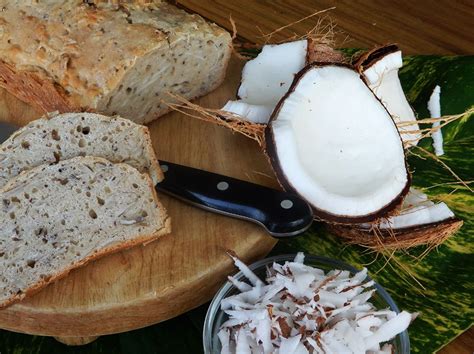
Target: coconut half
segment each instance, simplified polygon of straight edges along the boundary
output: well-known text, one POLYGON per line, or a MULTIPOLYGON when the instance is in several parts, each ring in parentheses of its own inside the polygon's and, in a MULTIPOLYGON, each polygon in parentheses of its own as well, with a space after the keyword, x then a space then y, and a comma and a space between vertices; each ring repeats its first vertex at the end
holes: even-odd
POLYGON ((325 62, 329 61, 336 62, 341 62, 345 59, 342 54, 325 44, 318 43, 309 39, 262 46, 262 51, 253 59, 248 61, 243 68, 241 83, 238 89, 238 101, 228 101, 222 110, 239 115, 245 120, 258 124, 267 124, 275 106, 288 90, 296 74, 304 68, 306 64, 315 61, 325 62))
POLYGON ((398 126, 403 140, 407 146, 416 145, 421 137, 415 115, 414 111, 408 102, 402 88, 398 74, 399 69, 403 66, 402 53, 396 44, 376 48, 364 54, 356 61, 355 66, 359 72, 363 74, 369 86, 372 90, 382 102, 393 117, 396 123, 407 122, 415 122, 412 124, 398 126))
POLYGON ((423 244, 439 244, 447 238, 455 233, 462 225, 462 220, 456 218, 454 214, 444 202, 436 203, 428 199, 427 195, 412 187, 402 203, 400 214, 382 220, 375 224, 371 224, 365 223, 351 226, 351 228, 336 225, 330 228, 337 234, 347 239, 373 247, 393 248, 417 246, 423 244))
POLYGON ((265 131, 266 151, 279 181, 286 190, 291 190, 303 197, 312 205, 315 216, 328 222, 343 223, 369 222, 388 214, 399 205, 409 188, 410 178, 406 164, 402 140, 391 116, 355 70, 342 64, 313 63, 300 72, 287 93, 278 104, 265 131))

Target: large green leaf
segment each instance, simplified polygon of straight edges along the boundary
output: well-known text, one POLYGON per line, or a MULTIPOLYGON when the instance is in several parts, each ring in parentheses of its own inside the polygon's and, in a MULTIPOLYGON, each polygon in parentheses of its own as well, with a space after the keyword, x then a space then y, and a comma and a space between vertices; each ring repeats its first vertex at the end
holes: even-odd
MULTIPOLYGON (((383 256, 370 253, 357 246, 343 246, 339 239, 329 234, 319 225, 314 226, 305 236, 279 243, 272 254, 302 251, 341 259, 358 267, 368 265, 373 277, 391 293, 400 308, 421 312, 420 316, 412 325, 409 331, 413 353, 425 353, 435 351, 450 341, 473 323, 474 315, 472 299, 474 294, 473 274, 474 228, 474 195, 465 187, 460 184, 445 184, 457 181, 437 161, 415 156, 423 153, 415 149, 409 158, 410 167, 414 172, 414 185, 421 187, 435 187, 425 190, 429 195, 441 197, 466 223, 458 234, 420 260, 416 259, 425 249, 420 247, 409 252, 398 252, 388 264, 383 256)), ((32 336, 0 331, 0 353, 85 353, 202 353, 201 335, 206 305, 175 319, 143 329, 122 334, 101 337, 90 345, 70 349, 50 338, 32 336)), ((401 74, 403 85, 411 102, 421 118, 428 117, 426 103, 433 88, 438 83, 441 87, 441 102, 443 115, 461 113, 474 104, 474 57, 447 57, 416 56, 407 58, 401 74)), ((445 154, 441 159, 466 181, 474 179, 474 120, 465 117, 442 130, 445 140, 445 154)), ((425 139, 419 144, 424 148, 431 150, 431 139, 425 139)))

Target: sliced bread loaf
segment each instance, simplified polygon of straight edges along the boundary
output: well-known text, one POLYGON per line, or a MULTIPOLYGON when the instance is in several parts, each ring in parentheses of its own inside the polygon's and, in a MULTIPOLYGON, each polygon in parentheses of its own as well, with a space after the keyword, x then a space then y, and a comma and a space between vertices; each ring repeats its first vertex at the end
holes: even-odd
POLYGON ((90 157, 78 157, 56 164, 39 166, 16 177, 0 190, 0 308, 24 297, 44 287, 49 283, 66 275, 69 271, 106 254, 150 241, 170 232, 170 220, 157 198, 153 184, 148 175, 141 173, 127 164, 114 164, 102 158, 90 157))
POLYGON ((196 15, 189 14, 164 1, 85 1, 81 0, 47 1, 0 0, 0 27, 2 38, 0 42, 0 86, 19 98, 45 112, 55 111, 66 112, 90 109, 111 115, 119 114, 140 123, 149 122, 170 109, 161 100, 169 100, 168 91, 191 99, 208 93, 222 82, 231 51, 231 37, 228 32, 196 15))
POLYGON ((149 174, 155 184, 163 179, 163 175, 153 149, 148 128, 119 117, 111 117, 90 113, 66 113, 47 118, 35 120, 16 132, 0 146, 0 187, 4 186, 10 179, 25 170, 47 163, 56 162, 78 156, 93 156, 102 157, 116 163, 123 162, 133 166, 141 172, 149 174))

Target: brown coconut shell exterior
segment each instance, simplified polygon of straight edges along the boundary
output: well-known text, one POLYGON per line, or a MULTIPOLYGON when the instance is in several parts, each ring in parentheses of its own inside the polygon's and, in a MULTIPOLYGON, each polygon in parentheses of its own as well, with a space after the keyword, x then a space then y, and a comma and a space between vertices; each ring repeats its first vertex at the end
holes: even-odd
MULTIPOLYGON (((397 44, 393 43, 375 47, 370 50, 363 53, 354 60, 353 63, 354 68, 362 75, 368 69, 386 56, 395 52, 400 51, 400 49, 397 44)), ((417 116, 417 113, 411 103, 407 101, 415 116, 417 116)), ((365 82, 365 76, 364 79, 365 82)))
POLYGON ((308 37, 306 64, 314 62, 342 63, 346 62, 346 59, 343 53, 335 49, 328 44, 320 43, 308 37))
POLYGON ((400 51, 400 49, 397 44, 393 43, 392 44, 388 44, 376 47, 370 50, 363 53, 359 56, 353 60, 353 65, 356 70, 360 73, 364 72, 366 70, 372 66, 387 55, 400 51))
MULTIPOLYGON (((300 195, 292 184, 288 181, 277 157, 276 146, 272 128, 272 123, 276 118, 285 100, 294 92, 296 87, 301 79, 307 72, 316 67, 331 66, 335 66, 344 67, 354 71, 353 66, 343 63, 319 62, 315 62, 309 64, 297 74, 289 90, 278 103, 270 118, 268 125, 265 128, 265 152, 268 157, 273 170, 281 186, 287 191, 300 195)), ((411 177, 406 159, 406 155, 404 155, 405 159, 405 164, 407 175, 407 181, 400 194, 393 199, 390 203, 373 213, 355 217, 340 215, 329 213, 312 205, 307 201, 312 207, 315 218, 325 221, 332 224, 351 224, 371 222, 397 213, 397 209, 401 204, 410 187, 411 181, 411 177)), ((380 100, 374 95, 387 112, 388 116, 391 117, 390 114, 380 100)), ((360 73, 359 76, 366 85, 368 84, 360 73)), ((403 144, 400 134, 399 135, 401 144, 403 144)), ((392 118, 395 130, 396 126, 392 118)))
POLYGON ((463 221, 454 217, 442 221, 423 225, 397 229, 367 229, 361 228, 354 225, 350 226, 340 225, 327 225, 328 230, 332 233, 342 238, 350 243, 359 244, 366 247, 378 250, 389 250, 413 247, 423 245, 436 245, 440 244, 455 233, 461 228, 463 221))

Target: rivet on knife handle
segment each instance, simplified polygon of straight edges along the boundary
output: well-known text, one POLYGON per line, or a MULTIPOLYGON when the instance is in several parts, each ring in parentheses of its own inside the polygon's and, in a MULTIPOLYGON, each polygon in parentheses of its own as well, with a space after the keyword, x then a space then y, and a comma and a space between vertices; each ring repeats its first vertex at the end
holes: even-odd
POLYGON ((294 194, 288 193, 237 179, 205 171, 164 161, 159 161, 165 174, 165 179, 156 186, 157 190, 170 194, 194 205, 218 213, 255 222, 265 227, 270 234, 275 237, 286 237, 298 235, 303 232, 311 225, 313 218, 312 210, 306 202, 294 194))

